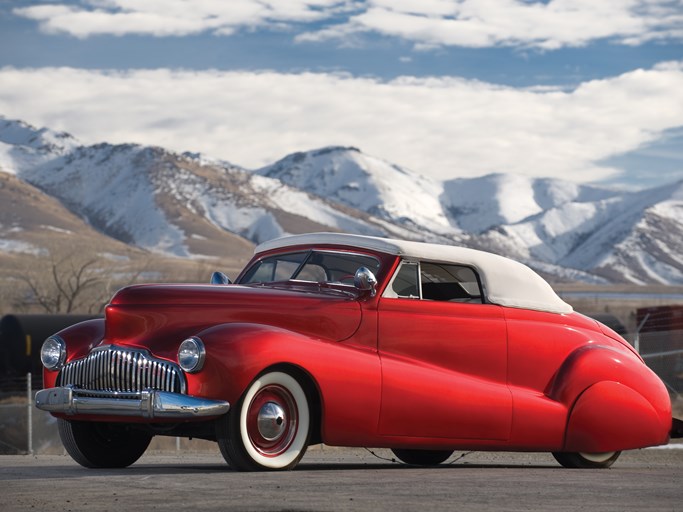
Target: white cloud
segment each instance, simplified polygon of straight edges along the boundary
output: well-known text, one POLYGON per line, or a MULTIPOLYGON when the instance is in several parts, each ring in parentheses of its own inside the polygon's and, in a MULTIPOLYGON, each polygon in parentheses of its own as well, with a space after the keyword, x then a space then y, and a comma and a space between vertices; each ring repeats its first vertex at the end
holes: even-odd
POLYGON ((350 17, 346 22, 298 35, 298 41, 317 41, 346 37, 349 33, 374 32, 413 41, 422 48, 432 46, 458 46, 479 48, 496 46, 533 47, 546 50, 585 45, 593 41, 607 38, 622 44, 637 45, 649 40, 660 39, 683 40, 683 4, 679 1, 659 0, 551 0, 547 2, 523 0, 369 0, 367 9, 350 17))
POLYGON ((17 8, 12 11, 17 15, 38 21, 42 31, 49 33, 64 33, 81 38, 105 34, 117 35, 142 34, 157 36, 182 36, 204 32, 212 32, 218 35, 228 35, 241 28, 268 26, 281 27, 283 23, 307 23, 326 18, 346 8, 347 0, 166 0, 82 0, 78 5, 58 3, 17 8))
POLYGON ((683 62, 672 62, 606 79, 587 82, 570 91, 551 89, 517 89, 464 79, 403 77, 390 81, 330 74, 301 73, 146 70, 119 72, 66 68, 0 69, 0 114, 72 133, 85 142, 134 142, 157 145, 180 151, 198 151, 251 168, 268 164, 290 152, 332 145, 354 145, 368 153, 438 178, 480 175, 493 172, 510 172, 535 176, 552 176, 578 181, 594 181, 612 176, 619 171, 597 164, 601 160, 637 149, 663 135, 666 130, 683 127, 683 62))
POLYGON ((624 44, 637 45, 650 40, 683 40, 683 4, 679 0, 439 0, 102 0, 82 0, 77 3, 57 2, 14 9, 14 14, 38 21, 43 32, 68 34, 81 38, 104 34, 142 34, 158 36, 181 36, 209 32, 219 35, 230 35, 243 28, 265 27, 278 29, 295 23, 307 27, 295 37, 299 41, 339 40, 344 45, 353 34, 372 32, 413 41, 420 48, 444 46, 485 47, 498 46, 531 47, 548 50, 569 46, 580 46, 605 38, 624 44), (329 26, 320 28, 311 24, 329 21, 329 26))

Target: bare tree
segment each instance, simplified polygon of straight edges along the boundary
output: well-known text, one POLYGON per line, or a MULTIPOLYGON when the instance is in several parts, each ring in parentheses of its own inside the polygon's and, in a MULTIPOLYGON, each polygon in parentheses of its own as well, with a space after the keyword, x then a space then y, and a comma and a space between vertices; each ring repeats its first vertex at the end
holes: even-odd
POLYGON ((39 310, 46 313, 99 313, 117 288, 130 284, 136 281, 145 270, 147 265, 125 259, 113 261, 90 247, 69 248, 57 247, 50 249, 49 256, 36 259, 22 269, 14 278, 19 284, 12 293, 12 305, 17 310, 39 310))
POLYGON ((36 265, 21 272, 17 278, 19 282, 23 284, 22 296, 14 298, 15 307, 22 308, 32 304, 47 313, 94 313, 100 310, 109 293, 108 286, 108 278, 100 266, 100 262, 96 256, 80 251, 74 251, 63 254, 57 254, 51 251, 50 259, 44 259, 36 265))
POLYGON ((93 314, 100 313, 115 291, 120 288, 143 280, 150 282, 183 282, 208 283, 211 273, 218 267, 215 262, 170 259, 135 251, 126 254, 104 255, 96 248, 82 244, 67 246, 62 243, 51 245, 46 254, 25 257, 23 262, 3 270, 0 274, 0 306, 19 312, 38 312, 51 314, 70 313, 93 314))

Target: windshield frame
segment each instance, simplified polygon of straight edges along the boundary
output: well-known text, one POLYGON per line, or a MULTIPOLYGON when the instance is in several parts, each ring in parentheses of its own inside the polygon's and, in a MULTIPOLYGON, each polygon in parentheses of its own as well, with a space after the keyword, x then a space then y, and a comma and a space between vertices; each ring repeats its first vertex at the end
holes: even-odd
POLYGON ((355 256, 367 259, 374 260, 375 264, 370 270, 376 275, 382 270, 383 262, 381 258, 374 254, 361 251, 320 248, 290 248, 293 250, 274 253, 265 253, 249 263, 238 277, 236 284, 248 286, 253 285, 265 286, 274 285, 281 286, 288 283, 295 284, 313 284, 326 287, 339 287, 356 290, 352 278, 359 267, 368 267, 361 263, 351 273, 345 275, 351 280, 349 283, 331 279, 328 275, 325 280, 300 279, 301 273, 316 255, 324 254, 331 255, 355 256), (287 279, 275 279, 271 281, 255 281, 247 280, 252 278, 262 264, 267 260, 281 258, 298 254, 305 254, 302 260, 287 279))

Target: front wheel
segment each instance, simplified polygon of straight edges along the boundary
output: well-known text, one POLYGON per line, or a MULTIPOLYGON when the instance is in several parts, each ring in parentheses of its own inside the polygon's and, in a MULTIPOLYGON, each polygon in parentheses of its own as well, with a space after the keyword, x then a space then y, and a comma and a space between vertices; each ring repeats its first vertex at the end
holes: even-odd
POLYGON ((89 468, 122 468, 131 465, 141 457, 151 442, 152 435, 132 428, 126 425, 112 423, 67 421, 59 418, 58 423, 59 435, 66 450, 73 459, 82 466, 89 468))
POLYGON ((452 455, 453 451, 451 450, 431 450, 409 449, 392 449, 392 452, 402 461, 407 464, 423 466, 434 466, 440 464, 448 459, 452 455))
POLYGON ((553 452, 554 458, 563 466, 567 468, 608 468, 617 460, 620 455, 621 451, 596 453, 574 452, 553 452))
POLYGON ((305 453, 308 444, 310 431, 310 411, 308 398, 303 388, 295 378, 286 373, 275 371, 260 376, 252 383, 238 403, 237 407, 217 422, 217 435, 219 447, 224 458, 233 469, 240 471, 273 470, 285 470, 294 468, 305 453))

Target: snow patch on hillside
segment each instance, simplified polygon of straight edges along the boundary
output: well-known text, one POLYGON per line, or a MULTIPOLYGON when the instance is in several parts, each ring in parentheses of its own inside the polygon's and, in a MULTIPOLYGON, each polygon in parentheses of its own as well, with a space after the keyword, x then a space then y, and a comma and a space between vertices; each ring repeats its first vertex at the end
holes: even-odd
POLYGON ((79 146, 79 142, 69 134, 62 132, 55 132, 46 128, 37 129, 21 121, 8 120, 0 115, 0 170, 12 174, 17 174, 20 170, 40 165, 57 157, 65 154, 79 146))
POLYGON ((23 241, 8 239, 0 239, 0 252, 40 255, 46 252, 32 244, 23 241))
POLYGON ((271 178, 255 175, 253 179, 254 188, 269 198, 273 205, 280 209, 289 213, 307 218, 342 231, 368 235, 381 236, 383 231, 349 215, 332 206, 319 197, 313 196, 306 192, 284 185, 279 181, 271 178))
POLYGON ((445 233, 453 230, 439 200, 443 190, 441 183, 377 158, 365 155, 355 148, 330 147, 309 152, 290 155, 272 165, 255 171, 260 175, 275 178, 288 185, 366 212, 374 216, 399 224, 424 227, 431 231, 445 233))
POLYGON ((154 192, 144 170, 149 163, 149 150, 136 145, 98 145, 89 147, 79 147, 71 153, 38 166, 22 169, 19 174, 21 178, 57 197, 71 209, 81 211, 95 228, 114 235, 124 241, 154 252, 183 256, 189 255, 184 243, 184 233, 168 222, 164 214, 157 206, 154 199, 154 192))

